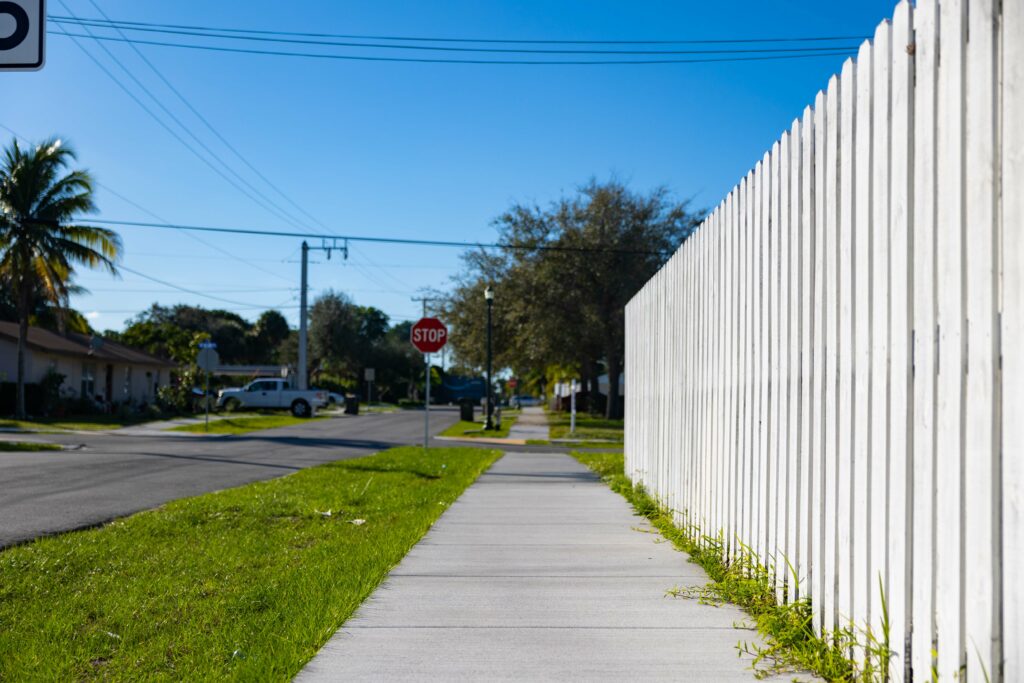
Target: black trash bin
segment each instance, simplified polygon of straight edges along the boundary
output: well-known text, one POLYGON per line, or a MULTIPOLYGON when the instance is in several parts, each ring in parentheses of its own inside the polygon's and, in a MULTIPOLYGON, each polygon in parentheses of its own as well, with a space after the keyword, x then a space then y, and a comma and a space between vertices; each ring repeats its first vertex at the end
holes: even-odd
POLYGON ((463 399, 460 403, 460 420, 468 422, 474 421, 474 405, 472 400, 468 399, 463 399))
POLYGON ((345 402, 345 406, 344 413, 348 415, 359 415, 359 401, 357 397, 353 396, 347 396, 345 402))

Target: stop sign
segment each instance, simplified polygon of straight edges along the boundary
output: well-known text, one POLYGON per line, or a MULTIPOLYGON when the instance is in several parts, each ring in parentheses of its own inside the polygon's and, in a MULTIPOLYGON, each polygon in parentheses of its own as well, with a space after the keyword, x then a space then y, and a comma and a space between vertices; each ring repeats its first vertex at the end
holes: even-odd
POLYGON ((411 342, 421 353, 433 353, 439 351, 447 342, 448 331, 444 324, 436 318, 424 317, 414 324, 411 329, 411 342))

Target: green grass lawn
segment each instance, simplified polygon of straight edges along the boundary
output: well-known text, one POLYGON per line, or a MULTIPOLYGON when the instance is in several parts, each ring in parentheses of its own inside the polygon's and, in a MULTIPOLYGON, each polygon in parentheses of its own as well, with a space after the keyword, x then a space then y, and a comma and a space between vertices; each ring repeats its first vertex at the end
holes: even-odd
POLYGON ((442 432, 440 436, 479 438, 507 438, 510 430, 519 415, 519 411, 502 411, 501 429, 484 431, 482 422, 459 421, 442 432))
POLYGON ((298 471, 290 476, 177 501, 94 529, 55 536, 0 552, 0 680, 72 680, 209 679, 290 680, 352 613, 452 502, 501 454, 497 451, 469 448, 404 448, 298 471))
POLYGON ((287 414, 275 414, 248 416, 243 415, 210 421, 208 431, 205 421, 197 423, 177 426, 168 429, 167 431, 220 434, 244 434, 249 432, 303 424, 313 421, 327 418, 320 417, 306 418, 297 418, 287 414))
POLYGON ((96 416, 81 416, 65 418, 40 418, 29 420, 0 419, 0 428, 32 431, 53 432, 66 430, 77 431, 95 431, 116 429, 151 421, 151 418, 126 419, 111 415, 98 415, 96 416))
POLYGON ((0 441, 0 452, 32 452, 47 451, 62 450, 61 446, 57 444, 41 443, 19 442, 0 441))
POLYGON ((568 412, 557 412, 547 411, 551 439, 578 439, 594 446, 602 445, 606 447, 616 444, 622 444, 624 436, 624 420, 609 420, 602 417, 592 416, 586 413, 577 413, 575 433, 569 433, 571 417, 568 412))

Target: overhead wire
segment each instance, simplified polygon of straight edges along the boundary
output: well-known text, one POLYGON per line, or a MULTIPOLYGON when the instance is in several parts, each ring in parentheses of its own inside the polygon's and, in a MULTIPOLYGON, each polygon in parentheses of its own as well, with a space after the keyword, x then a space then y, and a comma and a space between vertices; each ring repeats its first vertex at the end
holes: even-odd
MULTIPOLYGON (((360 253, 355 248, 351 249, 353 256, 360 257, 367 266, 379 272, 384 276, 401 287, 409 287, 408 283, 400 279, 384 269, 378 267, 368 255, 364 253, 360 253)), ((377 281, 377 285, 386 286, 382 283, 377 281)))
MULTIPOLYGON (((103 42, 95 41, 104 52, 135 84, 145 94, 202 149, 236 178, 237 182, 194 148, 137 97, 81 44, 73 37, 75 44, 98 66, 152 118, 156 121, 179 142, 236 189, 262 208, 298 228, 303 228, 302 222, 296 220, 270 200, 260 196, 260 191, 235 171, 227 164, 147 88, 106 46, 103 42), (246 186, 244 189, 239 183, 246 186)), ((88 35, 82 37, 94 39, 99 38, 86 28, 88 35)), ((57 0, 61 5, 68 9, 62 0, 57 0)), ((61 31, 68 35, 64 28, 60 26, 61 31)))
MULTIPOLYGON (((273 271, 256 264, 214 244, 198 235, 188 232, 183 232, 184 235, 232 260, 268 275, 287 282, 293 282, 293 278, 287 278, 273 271)), ((134 207, 140 211, 161 222, 167 222, 166 219, 140 204, 125 196, 106 184, 96 181, 95 184, 122 201, 134 207)), ((29 140, 1 122, 0 127, 12 134, 18 139, 28 144, 29 140)), ((163 257, 168 257, 164 254, 159 255, 163 257)))
MULTIPOLYGON (((592 45, 615 44, 705 44, 732 43, 812 42, 846 40, 863 40, 870 36, 863 35, 772 37, 764 37, 701 39, 613 39, 609 40, 551 39, 529 39, 444 37, 349 34, 302 32, 274 30, 244 29, 232 27, 214 27, 121 20, 111 20, 107 17, 107 22, 127 25, 259 34, 335 38, 344 39, 433 42, 470 43, 551 44, 588 44, 592 45)), ((48 18, 55 21, 70 18, 57 15, 48 15, 48 18)), ((85 18, 78 21, 101 21, 97 19, 85 18)))
POLYGON ((216 233, 253 235, 255 236, 324 239, 355 242, 443 247, 518 250, 520 251, 591 253, 614 253, 640 255, 664 255, 666 252, 655 250, 639 250, 597 247, 572 247, 549 244, 525 244, 490 242, 475 242, 444 240, 436 240, 332 234, 326 235, 310 233, 305 234, 270 230, 259 230, 248 228, 219 227, 166 223, 158 223, 98 218, 92 218, 91 222, 107 225, 216 233))
MULTIPOLYGON (((263 35, 243 35, 236 32, 222 32, 211 29, 193 30, 131 26, 108 22, 71 21, 62 19, 54 19, 55 23, 62 24, 66 23, 84 28, 112 28, 125 38, 123 30, 171 35, 269 43, 291 44, 330 47, 337 47, 469 53, 504 54, 578 55, 675 55, 809 52, 823 49, 818 47, 778 47, 710 48, 681 50, 675 49, 626 49, 568 49, 505 47, 468 47, 444 45, 422 45, 375 43, 276 37, 263 35)), ((857 50, 857 45, 827 46, 831 49, 857 50)))
POLYGON ((198 296, 225 303, 242 306, 260 306, 251 302, 243 302, 225 298, 205 293, 201 291, 188 288, 151 276, 123 265, 118 265, 118 270, 125 271, 142 278, 179 291, 198 296))
POLYGON ((571 66, 594 65, 648 65, 671 64, 696 64, 785 60, 826 57, 847 56, 854 54, 855 50, 844 48, 823 48, 818 52, 795 54, 752 56, 669 59, 593 60, 569 60, 456 59, 416 57, 398 57, 253 49, 147 40, 109 36, 87 35, 72 33, 60 25, 61 33, 47 32, 70 37, 90 38, 94 40, 228 53, 352 61, 442 64, 504 65, 554 65, 571 66))
MULTIPOLYGON (((225 137, 170 81, 135 44, 130 44, 131 49, 150 69, 160 80, 209 131, 238 159, 253 173, 271 189, 299 212, 325 229, 329 229, 325 225, 298 203, 294 201, 252 163, 231 143, 225 137)), ((107 21, 111 21, 95 0, 89 0, 95 9, 102 14, 107 21)), ((118 27, 117 31, 122 37, 126 37, 118 27)))

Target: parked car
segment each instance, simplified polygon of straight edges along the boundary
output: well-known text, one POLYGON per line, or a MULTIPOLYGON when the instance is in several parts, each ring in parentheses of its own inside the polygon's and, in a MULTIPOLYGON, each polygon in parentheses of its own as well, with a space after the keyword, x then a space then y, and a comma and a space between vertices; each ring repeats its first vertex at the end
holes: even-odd
POLYGON ((334 392, 328 392, 327 397, 327 405, 330 407, 339 407, 344 406, 346 402, 344 396, 338 393, 334 392))
POLYGON ((516 395, 518 396, 513 396, 510 402, 512 407, 517 408, 543 405, 540 398, 529 395, 516 395))
POLYGON ((325 407, 328 402, 328 392, 321 390, 299 390, 291 388, 285 379, 258 379, 241 388, 221 390, 217 395, 217 409, 232 410, 243 408, 272 409, 288 409, 295 417, 310 417, 314 410, 325 407))

